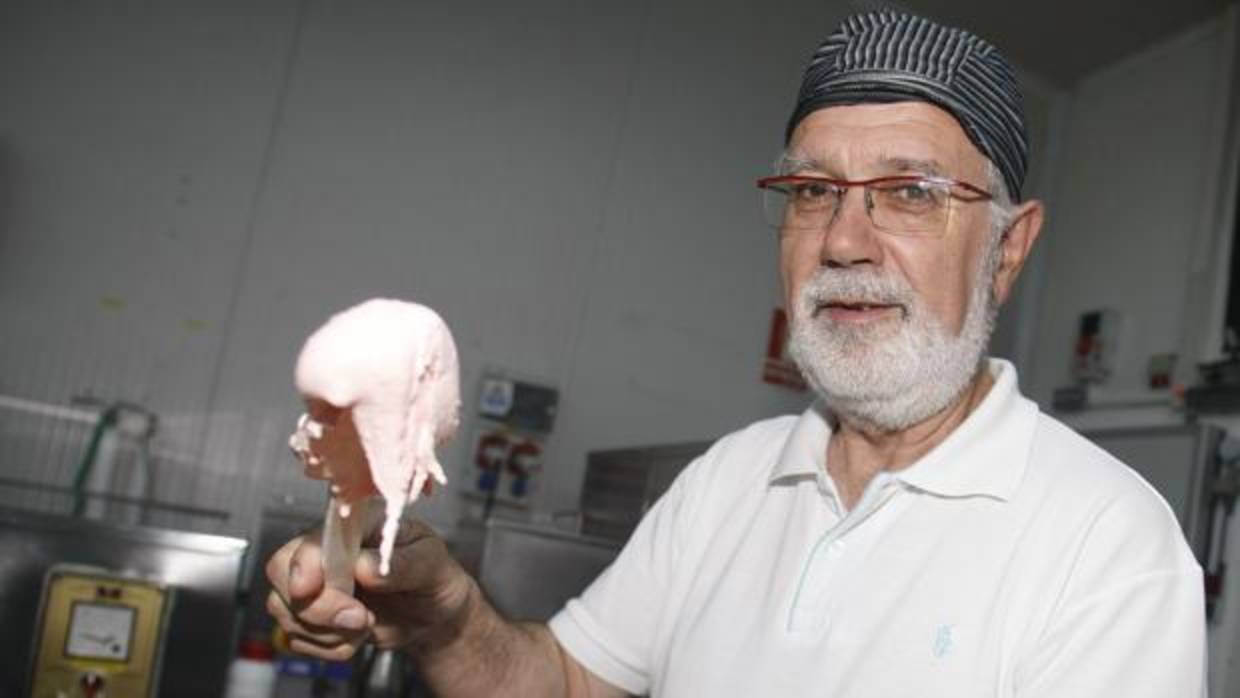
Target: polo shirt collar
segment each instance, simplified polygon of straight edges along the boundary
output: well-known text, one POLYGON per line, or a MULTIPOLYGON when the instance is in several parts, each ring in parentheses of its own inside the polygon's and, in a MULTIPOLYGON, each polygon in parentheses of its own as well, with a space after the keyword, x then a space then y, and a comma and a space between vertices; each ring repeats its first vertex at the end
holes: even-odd
POLYGON ((798 419, 785 442, 780 455, 770 475, 769 482, 773 483, 779 480, 804 476, 814 477, 821 473, 825 474, 825 456, 827 443, 832 432, 826 408, 820 401, 816 401, 798 419))
MULTIPOLYGON (((941 443, 915 463, 892 474, 909 486, 945 497, 990 496, 1002 500, 1010 500, 1023 478, 1039 412, 1037 406, 1019 393, 1015 368, 1005 360, 989 358, 989 369, 995 381, 987 395, 974 411, 941 443)), ((815 403, 801 415, 786 442, 769 478, 770 483, 789 477, 825 475, 826 446, 831 433, 830 421, 823 404, 815 403)))

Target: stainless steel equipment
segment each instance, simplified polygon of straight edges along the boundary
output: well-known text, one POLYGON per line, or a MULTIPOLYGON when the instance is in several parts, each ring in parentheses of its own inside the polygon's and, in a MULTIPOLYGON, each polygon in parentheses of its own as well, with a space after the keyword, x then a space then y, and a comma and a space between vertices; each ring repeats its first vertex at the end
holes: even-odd
MULTIPOLYGON (((487 521, 477 568, 478 581, 494 605, 509 617, 525 620, 546 620, 563 607, 566 601, 580 593, 611 563, 645 512, 670 485, 682 468, 709 447, 708 441, 668 445, 595 451, 590 453, 578 511, 577 532, 569 532, 551 525, 534 525, 494 518, 487 521)), ((455 552, 470 561, 473 536, 466 535, 457 541, 455 552)))
POLYGON ((368 643, 362 647, 354 665, 358 670, 353 683, 353 698, 403 698, 409 694, 410 669, 402 651, 390 649, 381 650, 368 643))
POLYGON ((671 484, 680 471, 692 460, 706 451, 712 442, 690 442, 670 445, 591 451, 587 456, 587 467, 580 500, 581 530, 583 534, 621 541, 626 540, 645 513, 671 484))
POLYGON ((36 698, 126 696, 134 698, 156 698, 155 689, 160 676, 162 651, 166 644, 166 620, 175 598, 175 591, 158 582, 79 565, 56 565, 49 573, 44 587, 33 651, 31 697, 36 698))
POLYGON ((581 592, 618 554, 620 545, 617 541, 579 536, 559 530, 493 519, 488 522, 479 577, 480 585, 496 608, 509 617, 522 620, 547 620, 562 607, 566 601, 581 592))
POLYGON ((222 694, 228 665, 235 649, 239 580, 247 545, 244 540, 210 535, 134 527, 37 513, 0 509, 0 628, 0 652, 5 670, 0 672, 0 696, 24 696, 30 684, 38 611, 46 574, 56 565, 71 564, 112 571, 117 577, 152 579, 175 593, 176 599, 168 616, 163 648, 162 673, 157 695, 184 698, 217 698, 222 694))

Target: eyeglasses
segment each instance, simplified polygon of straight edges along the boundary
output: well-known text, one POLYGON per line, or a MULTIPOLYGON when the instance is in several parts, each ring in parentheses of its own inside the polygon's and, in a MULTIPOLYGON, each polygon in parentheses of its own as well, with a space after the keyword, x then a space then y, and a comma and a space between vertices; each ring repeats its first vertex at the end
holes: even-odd
POLYGON ((767 223, 776 228, 790 231, 825 230, 835 219, 841 207, 843 198, 850 188, 863 187, 865 209, 875 228, 891 234, 921 237, 938 237, 946 230, 954 200, 969 202, 991 200, 992 196, 985 190, 970 184, 943 177, 920 175, 891 176, 855 181, 815 176, 786 175, 762 178, 756 182, 763 195, 763 207, 767 223))

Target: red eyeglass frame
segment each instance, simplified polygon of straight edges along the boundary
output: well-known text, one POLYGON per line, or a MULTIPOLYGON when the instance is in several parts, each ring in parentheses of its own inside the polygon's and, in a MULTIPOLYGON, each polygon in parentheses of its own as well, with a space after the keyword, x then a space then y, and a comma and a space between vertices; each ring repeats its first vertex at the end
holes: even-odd
POLYGON ((791 182, 822 182, 845 190, 855 187, 867 187, 873 184, 891 182, 917 182, 922 181, 962 188, 976 195, 982 200, 993 200, 994 196, 986 190, 966 182, 945 177, 926 175, 903 175, 885 176, 862 180, 847 180, 828 177, 809 175, 780 175, 761 178, 756 181, 756 186, 760 189, 769 189, 772 185, 791 182))

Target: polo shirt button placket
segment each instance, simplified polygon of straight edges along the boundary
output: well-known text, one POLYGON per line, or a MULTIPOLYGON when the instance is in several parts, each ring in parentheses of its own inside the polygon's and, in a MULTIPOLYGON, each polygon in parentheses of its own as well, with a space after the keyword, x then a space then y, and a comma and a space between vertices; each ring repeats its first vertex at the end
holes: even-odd
MULTIPOLYGON (((834 528, 823 535, 815 545, 804 570, 793 601, 787 626, 790 632, 802 632, 820 630, 828 626, 830 590, 835 585, 842 570, 842 561, 847 545, 844 539, 852 530, 864 524, 867 519, 895 496, 900 488, 898 481, 886 475, 880 475, 855 509, 849 512, 834 528)), ((829 503, 835 503, 830 492, 824 492, 829 503)))
POLYGON ((815 545, 804 570, 790 610, 788 629, 792 632, 803 632, 820 630, 828 624, 828 602, 832 588, 839 573, 839 566, 846 544, 840 537, 847 534, 847 529, 840 524, 834 529, 824 534, 815 545))

